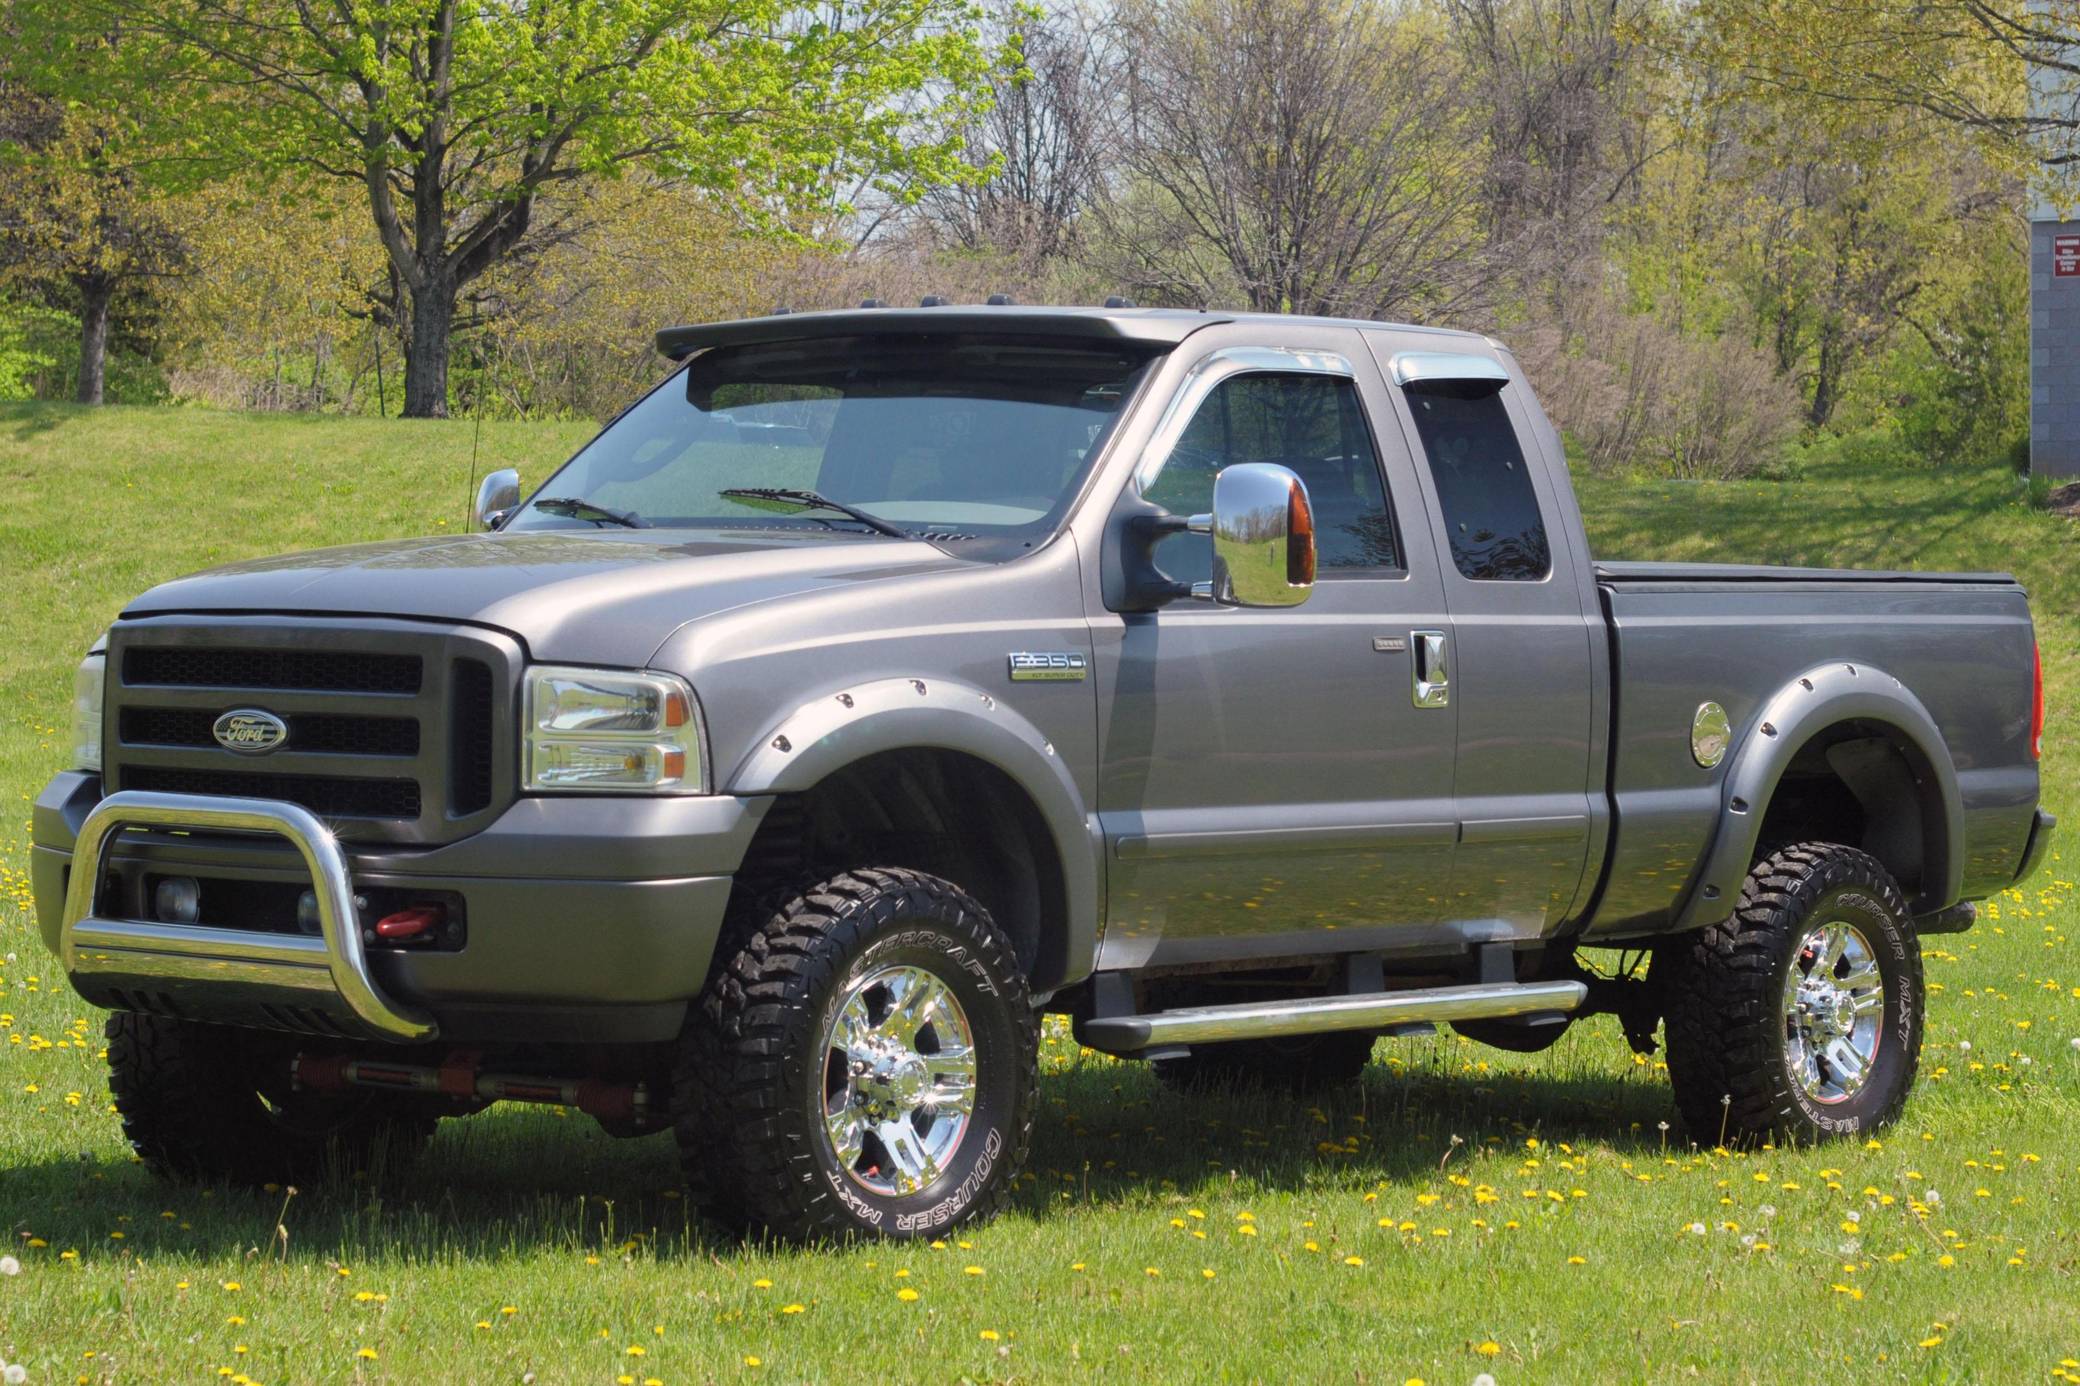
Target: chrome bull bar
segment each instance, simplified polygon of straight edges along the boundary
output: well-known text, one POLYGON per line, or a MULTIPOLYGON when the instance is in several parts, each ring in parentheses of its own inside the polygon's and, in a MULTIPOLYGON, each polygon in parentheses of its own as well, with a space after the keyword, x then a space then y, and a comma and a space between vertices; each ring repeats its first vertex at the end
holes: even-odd
POLYGON ((59 957, 77 987, 149 987, 166 982, 220 986, 243 1002, 316 1007, 337 1019, 343 1029, 390 1042, 422 1041, 436 1035, 436 1024, 420 1010, 384 996, 369 968, 345 852, 319 818, 300 806, 273 800, 123 790, 102 799, 88 815, 77 836, 60 933, 59 957), (319 937, 105 917, 95 913, 108 845, 129 827, 273 834, 295 845, 310 873, 321 926, 319 937))

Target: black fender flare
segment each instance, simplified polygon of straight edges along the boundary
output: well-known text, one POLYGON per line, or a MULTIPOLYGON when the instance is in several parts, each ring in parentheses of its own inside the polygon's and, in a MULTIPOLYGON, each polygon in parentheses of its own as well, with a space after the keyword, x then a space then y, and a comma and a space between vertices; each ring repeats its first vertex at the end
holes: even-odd
POLYGON ((1922 887, 1912 906, 1917 914, 1938 911, 1960 898, 1964 863, 1964 813, 1956 770, 1941 731, 1917 696, 1896 677, 1873 665, 1837 661, 1809 668, 1764 701, 1743 731, 1721 783, 1721 807, 1713 838, 1694 876, 1678 919, 1680 929, 1698 928, 1723 918, 1732 908, 1759 844, 1762 822, 1787 766, 1815 735, 1839 723, 1854 721, 1881 726, 1905 755, 1917 783, 1923 820, 1922 887))
POLYGON ((776 721, 727 778, 723 792, 749 797, 807 791, 835 772, 872 755, 901 750, 945 750, 968 754, 1002 771, 1027 793, 1048 829, 1063 872, 1064 936, 1052 951, 1043 938, 1034 992, 1049 992, 1087 977, 1094 964, 1101 912, 1101 831, 1057 750, 1040 731, 997 696, 957 680, 919 677, 876 680, 802 703, 776 721))

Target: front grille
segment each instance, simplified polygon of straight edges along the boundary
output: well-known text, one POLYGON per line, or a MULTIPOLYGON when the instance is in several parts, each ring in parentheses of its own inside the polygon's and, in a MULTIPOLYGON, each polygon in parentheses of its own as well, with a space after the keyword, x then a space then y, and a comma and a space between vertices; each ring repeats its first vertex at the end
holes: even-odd
POLYGON ((394 620, 255 616, 166 616, 119 622, 110 635, 104 782, 108 789, 286 799, 332 821, 339 836, 352 841, 428 844, 453 840, 487 825, 516 793, 519 676, 524 657, 517 642, 491 631, 394 620), (237 754, 215 741, 214 728, 225 713, 242 709, 270 714, 287 727, 282 743, 262 753, 237 754))
POLYGON ((479 660, 456 660, 451 681, 451 721, 450 752, 451 793, 455 812, 464 814, 476 812, 490 805, 493 793, 494 733, 493 689, 490 669, 479 660))
POLYGON ((327 817, 417 820, 422 807, 420 786, 411 779, 367 779, 254 771, 208 770, 153 766, 128 767, 121 777, 125 789, 285 800, 327 817))
MULTIPOLYGON (((380 757, 414 757, 420 749, 420 726, 413 719, 332 714, 293 714, 285 718, 289 732, 284 747, 303 752, 380 757)), ((217 745, 214 729, 218 714, 200 709, 129 706, 122 709, 119 718, 119 738, 125 745, 203 747, 217 745)))
POLYGON ((125 684, 263 690, 289 690, 411 694, 420 691, 424 661, 413 655, 285 649, 219 648, 171 645, 134 647, 125 654, 123 677, 125 684))

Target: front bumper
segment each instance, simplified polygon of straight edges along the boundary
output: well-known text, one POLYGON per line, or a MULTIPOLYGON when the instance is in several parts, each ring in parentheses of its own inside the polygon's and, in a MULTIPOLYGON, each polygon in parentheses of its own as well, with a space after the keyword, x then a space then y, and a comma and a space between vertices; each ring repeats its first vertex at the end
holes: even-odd
POLYGON ((769 799, 522 798, 480 834, 436 848, 410 848, 341 843, 294 805, 177 795, 101 795, 98 776, 69 772, 57 777, 38 800, 32 823, 31 872, 41 932, 85 1000, 111 1008, 156 1010, 197 1019, 392 1041, 645 1042, 672 1037, 705 979, 736 871, 769 799), (310 886, 334 918, 313 938, 285 925, 227 928, 151 920, 145 882, 174 873, 211 881, 310 886), (358 928, 344 927, 356 893, 447 897, 467 910, 468 930, 459 948, 372 947, 358 928), (98 890, 73 869, 91 847, 100 860, 98 890))

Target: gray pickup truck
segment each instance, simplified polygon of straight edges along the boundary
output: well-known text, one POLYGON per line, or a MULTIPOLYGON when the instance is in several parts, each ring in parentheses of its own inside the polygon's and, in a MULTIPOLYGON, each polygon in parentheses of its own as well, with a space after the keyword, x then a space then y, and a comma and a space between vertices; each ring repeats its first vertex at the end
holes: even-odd
POLYGON ((576 1106, 619 1134, 674 1130, 689 1184, 719 1219, 792 1237, 928 1235, 1004 1206, 1029 1146, 1042 1013, 1071 1016, 1078 1039, 1192 1089, 1254 1081, 1292 1089, 1354 1080, 1380 1038, 1450 1026, 1505 1050, 1543 1049, 1579 1017, 1610 1012, 1642 1052, 1664 1025, 1674 1100, 1700 1143, 1862 1134, 1899 1113, 1915 1073, 1924 1006, 1918 936, 1970 926, 1974 901, 2029 876, 2054 828, 2038 804, 2042 701, 2026 596, 2010 578, 1592 561, 1557 436, 1508 350, 1479 335, 1368 323, 1182 311, 935 306, 774 316, 660 333, 675 370, 523 502, 515 472, 487 479, 477 532, 250 561, 161 585, 132 602, 78 670, 76 758, 35 804, 33 870, 41 929, 82 997, 107 1009, 112 1086, 128 1137, 149 1165, 193 1177, 255 1180, 412 1149, 437 1120, 510 1099, 576 1106))

